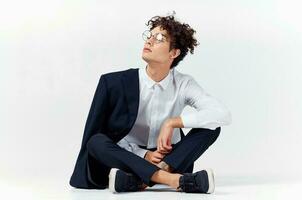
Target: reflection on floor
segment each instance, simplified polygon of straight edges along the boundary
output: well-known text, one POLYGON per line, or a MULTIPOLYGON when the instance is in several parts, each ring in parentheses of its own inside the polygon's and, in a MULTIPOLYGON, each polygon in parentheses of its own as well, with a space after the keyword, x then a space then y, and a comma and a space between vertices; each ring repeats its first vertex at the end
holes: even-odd
POLYGON ((149 199, 195 199, 214 199, 216 200, 225 199, 229 200, 244 199, 270 200, 271 199, 277 200, 282 199, 302 199, 302 194, 298 191, 302 189, 302 180, 275 180, 250 178, 218 177, 216 180, 216 186, 214 194, 190 194, 177 192, 167 186, 159 184, 147 189, 142 192, 137 192, 113 194, 107 189, 103 190, 88 190, 72 188, 68 184, 68 180, 57 180, 52 178, 34 179, 26 181, 3 179, 0 180, 0 191, 1 199, 37 199, 42 200, 53 199, 80 200, 123 199, 127 199, 131 198, 148 200, 149 199))

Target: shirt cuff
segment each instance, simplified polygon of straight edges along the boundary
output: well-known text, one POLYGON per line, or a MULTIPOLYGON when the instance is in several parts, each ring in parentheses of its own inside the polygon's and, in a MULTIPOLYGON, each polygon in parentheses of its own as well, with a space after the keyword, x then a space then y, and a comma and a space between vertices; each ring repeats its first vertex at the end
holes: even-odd
POLYGON ((194 124, 195 126, 197 122, 196 118, 196 114, 181 114, 180 116, 182 120, 184 128, 194 128, 194 124))
POLYGON ((147 149, 143 149, 138 147, 137 148, 133 150, 133 153, 139 156, 140 157, 144 158, 145 155, 148 150, 147 149))
POLYGON ((181 114, 180 116, 182 120, 185 129, 186 128, 205 128, 209 129, 214 130, 222 124, 218 124, 220 123, 215 121, 214 120, 210 121, 203 119, 205 120, 199 120, 202 119, 202 116, 195 113, 189 113, 187 114, 181 114))

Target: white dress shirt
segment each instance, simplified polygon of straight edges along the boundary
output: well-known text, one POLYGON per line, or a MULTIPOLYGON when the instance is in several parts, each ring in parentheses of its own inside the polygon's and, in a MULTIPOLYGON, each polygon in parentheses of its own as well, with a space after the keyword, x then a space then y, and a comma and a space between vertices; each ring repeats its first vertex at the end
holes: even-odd
MULTIPOLYGON (((142 68, 139 68, 139 82, 140 94, 138 115, 132 128, 126 136, 117 143, 121 147, 141 157, 144 157, 147 150, 139 147, 138 145, 145 146, 148 148, 157 148, 157 138, 160 132, 162 123, 169 118, 180 116, 183 122, 184 128, 205 128, 213 130, 221 126, 231 124, 231 113, 222 102, 206 93, 204 89, 196 82, 192 76, 178 72, 175 68, 171 69, 166 77, 159 82, 153 81, 146 72, 146 67, 142 68), (182 113, 183 109, 188 105, 194 108, 194 112, 190 112, 186 114, 182 113)), ((179 128, 174 128, 171 144, 174 144, 180 141, 181 137, 179 128)))

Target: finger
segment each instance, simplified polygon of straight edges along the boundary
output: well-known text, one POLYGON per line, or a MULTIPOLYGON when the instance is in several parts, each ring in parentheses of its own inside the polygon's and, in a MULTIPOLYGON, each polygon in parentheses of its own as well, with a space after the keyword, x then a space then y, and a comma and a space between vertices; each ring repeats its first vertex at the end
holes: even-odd
POLYGON ((159 146, 158 147, 159 151, 162 151, 163 150, 162 146, 162 142, 163 141, 159 140, 159 146))
POLYGON ((160 152, 155 152, 155 157, 159 159, 162 159, 163 158, 163 154, 159 153, 160 152))
POLYGON ((154 157, 159 158, 161 158, 161 152, 160 154, 157 150, 155 153, 154 151, 154 155, 153 153, 154 157))
POLYGON ((162 154, 166 154, 170 152, 171 150, 162 149, 161 151, 157 151, 162 154))
POLYGON ((161 153, 161 154, 165 156, 166 155, 170 153, 166 151, 161 153))
POLYGON ((151 162, 152 164, 157 165, 161 162, 151 162))
POLYGON ((155 158, 154 157, 151 161, 157 164, 158 163, 162 160, 155 158))
POLYGON ((162 151, 166 151, 166 149, 164 147, 164 141, 165 143, 164 138, 162 138, 161 143, 161 149, 162 151))
POLYGON ((171 138, 168 138, 167 143, 168 146, 172 146, 171 143, 171 138))
POLYGON ((167 139, 163 139, 162 142, 163 149, 167 151, 171 149, 172 147, 167 145, 167 139))
POLYGON ((170 149, 171 147, 171 137, 167 137, 166 139, 165 137, 165 143, 164 143, 167 147, 168 145, 170 149))
POLYGON ((173 147, 166 145, 168 144, 164 144, 163 147, 166 152, 170 151, 172 148, 173 147))
POLYGON ((162 150, 157 152, 161 154, 164 155, 162 154, 167 154, 169 152, 165 150, 162 150))
POLYGON ((161 150, 159 149, 160 147, 159 148, 160 144, 160 139, 158 139, 157 142, 157 151, 161 150))
POLYGON ((167 138, 166 143, 165 143, 167 148, 170 150, 172 149, 171 140, 171 138, 167 138))

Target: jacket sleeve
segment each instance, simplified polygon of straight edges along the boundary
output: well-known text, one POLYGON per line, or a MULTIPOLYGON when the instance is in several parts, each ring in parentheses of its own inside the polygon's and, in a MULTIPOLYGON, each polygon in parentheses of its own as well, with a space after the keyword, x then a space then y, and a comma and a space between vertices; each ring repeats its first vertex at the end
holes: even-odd
POLYGON ((101 75, 96 89, 93 98, 92 102, 86 122, 83 136, 81 149, 83 150, 87 143, 90 137, 97 133, 102 126, 104 126, 105 119, 106 119, 108 103, 108 95, 105 77, 104 75, 101 75))

